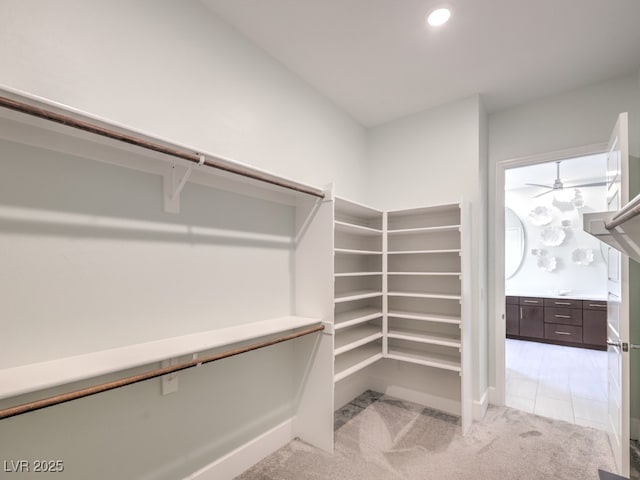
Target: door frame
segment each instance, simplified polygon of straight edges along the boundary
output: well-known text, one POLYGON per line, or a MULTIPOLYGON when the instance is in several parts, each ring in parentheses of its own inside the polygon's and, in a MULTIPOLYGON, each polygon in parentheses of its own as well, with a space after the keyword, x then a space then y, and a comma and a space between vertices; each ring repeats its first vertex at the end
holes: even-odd
POLYGON ((491 307, 490 316, 493 320, 493 347, 488 350, 494 352, 493 372, 494 385, 490 391, 490 403, 501 406, 505 404, 506 391, 505 378, 506 369, 505 354, 506 325, 505 320, 504 235, 504 219, 505 197, 504 191, 506 170, 512 168, 551 162, 590 155, 606 153, 608 149, 607 142, 594 144, 546 153, 504 160, 495 163, 495 170, 493 178, 493 208, 491 212, 493 219, 493 239, 493 261, 488 262, 493 272, 489 274, 492 280, 493 303, 491 307))

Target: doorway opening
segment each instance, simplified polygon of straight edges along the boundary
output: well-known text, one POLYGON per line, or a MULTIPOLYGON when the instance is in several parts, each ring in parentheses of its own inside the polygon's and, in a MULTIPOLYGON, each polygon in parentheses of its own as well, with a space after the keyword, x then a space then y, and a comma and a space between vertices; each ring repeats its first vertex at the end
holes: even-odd
POLYGON ((582 217, 584 213, 603 211, 607 209, 606 154, 592 154, 575 157, 515 166, 504 170, 504 200, 505 330, 505 404, 510 407, 547 417, 607 431, 607 358, 606 349, 607 319, 606 315, 607 275, 605 251, 601 242, 582 230, 582 217))

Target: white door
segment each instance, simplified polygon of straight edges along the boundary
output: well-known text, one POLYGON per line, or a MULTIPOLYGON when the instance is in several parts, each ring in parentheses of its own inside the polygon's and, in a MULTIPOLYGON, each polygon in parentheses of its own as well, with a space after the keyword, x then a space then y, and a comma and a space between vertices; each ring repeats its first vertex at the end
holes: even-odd
MULTIPOLYGON (((607 247, 608 289, 607 330, 608 358, 608 407, 609 437, 619 474, 629 477, 630 448, 629 361, 628 345, 629 337, 628 258, 612 247, 607 247)), ((607 202, 609 211, 617 211, 628 202, 628 122, 627 113, 622 113, 619 117, 610 140, 607 162, 607 202)))

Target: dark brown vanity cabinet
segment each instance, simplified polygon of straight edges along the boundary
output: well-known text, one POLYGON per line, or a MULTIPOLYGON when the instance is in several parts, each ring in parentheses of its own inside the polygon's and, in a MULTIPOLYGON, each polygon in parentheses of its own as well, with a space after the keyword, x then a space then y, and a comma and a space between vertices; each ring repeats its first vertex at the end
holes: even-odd
POLYGON ((605 301, 583 301, 583 343, 589 345, 601 347, 606 350, 607 324, 607 306, 605 301))
POLYGON ((506 296, 506 332, 507 336, 518 337, 520 334, 519 321, 520 323, 518 297, 506 296))
POLYGON ((574 299, 568 299, 507 296, 506 303, 507 337, 528 340, 565 345, 606 350, 606 302, 574 299))
POLYGON ((540 339, 544 337, 544 318, 543 299, 530 297, 519 297, 519 320, 520 336, 529 338, 540 339))

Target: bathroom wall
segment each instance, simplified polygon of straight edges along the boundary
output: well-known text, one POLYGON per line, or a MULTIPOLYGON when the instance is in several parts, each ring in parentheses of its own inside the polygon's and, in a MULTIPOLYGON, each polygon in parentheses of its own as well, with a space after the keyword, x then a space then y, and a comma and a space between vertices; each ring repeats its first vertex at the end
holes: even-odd
POLYGON ((586 206, 579 209, 574 208, 562 210, 553 205, 553 193, 537 198, 531 198, 541 190, 531 187, 505 191, 505 205, 516 213, 522 222, 525 233, 525 247, 524 258, 517 272, 510 278, 505 281, 506 294, 536 296, 545 296, 556 295, 566 292, 568 296, 606 298, 606 266, 600 248, 600 242, 582 230, 582 213, 606 210, 606 186, 585 188, 580 190, 586 206), (558 226, 566 236, 560 246, 544 246, 541 235, 545 228, 558 226), (548 207, 552 213, 552 221, 546 226, 536 226, 529 214, 537 206, 548 207), (579 248, 592 250, 594 260, 588 265, 582 265, 572 261, 572 252, 579 248), (546 263, 553 263, 555 257, 557 267, 550 272, 541 267, 546 263), (570 227, 562 228, 561 221, 570 221, 570 227), (537 250, 544 252, 540 255, 532 254, 537 250))

